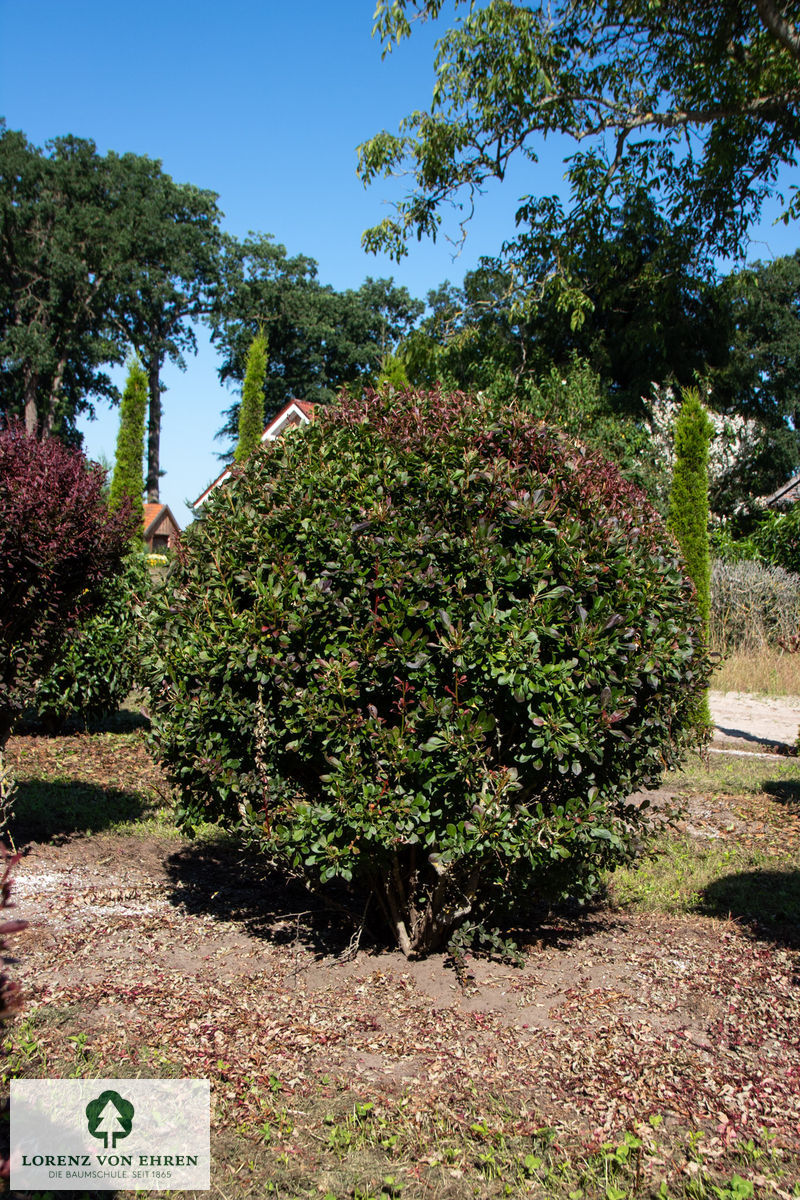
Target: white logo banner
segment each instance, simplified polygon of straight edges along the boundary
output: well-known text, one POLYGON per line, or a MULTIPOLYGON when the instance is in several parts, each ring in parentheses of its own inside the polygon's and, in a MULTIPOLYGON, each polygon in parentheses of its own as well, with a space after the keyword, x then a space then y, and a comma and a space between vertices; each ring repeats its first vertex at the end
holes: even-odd
POLYGON ((10 1107, 10 1186, 13 1191, 98 1190, 202 1190, 210 1188, 210 1092, 208 1080, 143 1079, 29 1080, 11 1080, 10 1107))

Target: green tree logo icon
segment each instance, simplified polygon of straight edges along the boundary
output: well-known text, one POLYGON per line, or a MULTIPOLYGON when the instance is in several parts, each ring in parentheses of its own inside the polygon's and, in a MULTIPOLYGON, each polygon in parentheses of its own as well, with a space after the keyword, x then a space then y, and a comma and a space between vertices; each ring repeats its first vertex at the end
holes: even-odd
POLYGON ((127 1137, 131 1132, 134 1114, 134 1106, 115 1091, 109 1090, 101 1094, 87 1105, 86 1114, 90 1135, 104 1140, 104 1148, 109 1150, 109 1139, 111 1139, 110 1148, 114 1150, 118 1139, 127 1137))

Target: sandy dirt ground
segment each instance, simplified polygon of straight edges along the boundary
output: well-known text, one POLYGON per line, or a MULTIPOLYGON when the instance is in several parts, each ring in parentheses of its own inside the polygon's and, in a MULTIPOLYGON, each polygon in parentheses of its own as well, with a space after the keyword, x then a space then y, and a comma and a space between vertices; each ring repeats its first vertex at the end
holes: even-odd
MULTIPOLYGON (((488 1120, 510 1138, 551 1127, 568 1145, 599 1146, 658 1117, 664 1129, 653 1170, 683 1192, 686 1138, 697 1131, 708 1163, 725 1162, 735 1147, 767 1131, 784 1164, 785 1200, 800 1169, 800 962, 796 927, 784 921, 763 929, 753 917, 791 886, 800 849, 800 807, 791 782, 781 791, 777 757, 764 764, 764 793, 732 796, 691 789, 681 834, 717 855, 730 853, 730 876, 698 891, 697 913, 636 912, 615 904, 585 913, 560 913, 515 931, 523 966, 471 959, 460 973, 441 955, 410 963, 370 934, 371 914, 364 913, 364 941, 354 940, 354 924, 226 839, 198 840, 109 831, 102 820, 146 791, 159 794, 164 782, 140 740, 81 736, 11 739, 9 758, 19 780, 47 779, 66 819, 26 839, 14 879, 15 914, 31 923, 16 943, 13 970, 26 998, 16 1055, 29 1055, 17 1070, 110 1077, 172 1075, 210 1079, 214 1098, 214 1192, 230 1198, 263 1195, 263 1180, 288 1167, 309 1186, 281 1188, 281 1195, 313 1195, 334 1187, 329 1116, 366 1103, 388 1129, 473 1130, 488 1120), (65 796, 77 786, 96 819, 90 830, 72 820, 65 796), (748 844, 772 855, 775 865, 754 872, 740 854, 748 844), (262 1153, 250 1192, 246 1162, 262 1153), (292 1114, 284 1129, 275 1113, 292 1114), (264 1147, 265 1115, 272 1140, 264 1147)), ((717 735, 734 749, 770 753, 794 743, 800 721, 800 698, 781 702, 712 695, 717 735)), ((408 1198, 435 1195, 444 1200, 490 1194, 472 1166, 417 1157, 413 1169, 386 1157, 386 1169, 402 1176, 408 1198)), ((642 1183, 643 1194, 659 1194, 655 1174, 642 1183)))
POLYGON ((736 745, 743 749, 759 749, 765 746, 778 749, 795 746, 800 728, 800 697, 759 697, 742 693, 724 693, 711 691, 710 696, 710 707, 715 726, 714 744, 719 747, 736 745))

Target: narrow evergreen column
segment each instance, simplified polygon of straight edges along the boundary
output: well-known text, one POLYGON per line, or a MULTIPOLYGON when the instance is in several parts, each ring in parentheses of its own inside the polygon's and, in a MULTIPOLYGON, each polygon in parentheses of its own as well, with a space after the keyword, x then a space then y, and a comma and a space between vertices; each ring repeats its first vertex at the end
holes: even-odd
POLYGON ((142 496, 144 488, 143 459, 145 416, 148 399, 148 379, 137 358, 130 362, 128 375, 122 399, 114 468, 109 497, 109 507, 112 512, 119 509, 125 498, 129 499, 138 518, 138 531, 142 531, 144 513, 142 496))
MULTIPOLYGON (((682 394, 682 404, 675 423, 675 460, 672 485, 670 494, 668 523, 682 550, 688 574, 695 586, 698 606, 702 624, 702 635, 707 645, 710 613, 710 582, 711 576, 708 531, 709 507, 709 484, 708 467, 709 445, 713 427, 696 389, 685 389, 682 394)), ((697 723, 710 729, 711 721, 707 692, 697 704, 697 723)))
POLYGON ((253 340, 248 351, 239 416, 238 433, 238 441, 234 456, 235 463, 242 463, 258 448, 264 427, 264 387, 267 365, 267 338, 261 330, 253 340))

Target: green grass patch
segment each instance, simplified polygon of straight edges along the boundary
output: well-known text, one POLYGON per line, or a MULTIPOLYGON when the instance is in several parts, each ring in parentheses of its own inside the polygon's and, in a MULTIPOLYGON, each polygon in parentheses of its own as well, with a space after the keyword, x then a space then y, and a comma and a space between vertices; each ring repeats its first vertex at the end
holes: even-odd
POLYGON ((149 832, 155 824, 167 831, 170 823, 169 813, 154 797, 145 793, 65 779, 32 779, 18 782, 13 805, 14 816, 9 829, 17 843, 34 840, 44 842, 78 833, 85 834, 106 831, 129 831, 134 828, 149 832))
POLYGON ((614 905, 642 912, 699 914, 722 918, 733 918, 768 935, 782 936, 800 923, 800 760, 793 758, 764 759, 722 755, 692 756, 683 769, 664 778, 664 790, 676 792, 676 805, 686 809, 686 833, 674 830, 659 837, 652 854, 636 864, 618 869, 608 878, 608 897, 614 905))
POLYGON ((800 922, 800 872, 793 861, 757 849, 722 841, 669 838, 660 844, 655 855, 634 867, 619 868, 609 879, 609 895, 613 903, 645 912, 698 913, 720 917, 732 916, 766 925, 800 922))
POLYGON ((774 755, 768 758, 723 754, 702 755, 694 752, 688 758, 682 769, 664 776, 663 787, 682 793, 691 792, 737 796, 743 793, 769 793, 779 785, 787 792, 796 792, 800 802, 800 758, 774 755))
MULTIPOLYGON (((175 823, 173 798, 148 753, 141 733, 104 732, 51 738, 38 736, 11 739, 8 758, 17 784, 9 830, 15 844, 22 845, 30 841, 57 842, 74 835, 113 833, 120 835, 179 839, 184 835, 175 823)), ((202 825, 196 832, 201 838, 219 835, 216 825, 202 825)))

